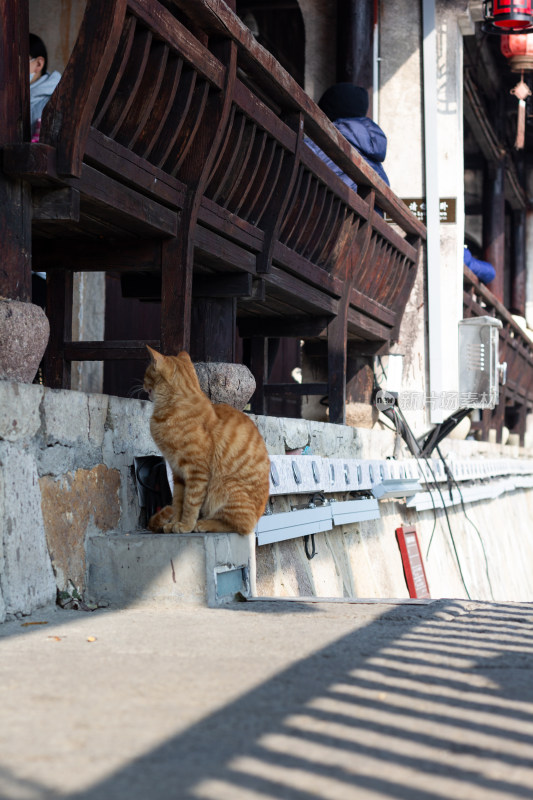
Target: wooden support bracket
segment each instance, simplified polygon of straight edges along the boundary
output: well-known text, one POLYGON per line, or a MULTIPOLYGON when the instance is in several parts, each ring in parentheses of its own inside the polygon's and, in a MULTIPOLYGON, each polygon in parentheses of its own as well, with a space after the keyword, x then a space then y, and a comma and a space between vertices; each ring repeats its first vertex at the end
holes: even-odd
MULTIPOLYGON (((349 303, 357 266, 350 260, 354 257, 349 250, 346 256, 348 260, 342 298, 339 302, 337 315, 328 326, 328 375, 329 419, 331 423, 344 424, 346 417, 346 381, 347 359, 347 326, 349 303)), ((369 198, 369 215, 367 220, 359 229, 357 234, 360 244, 357 267, 359 272, 366 270, 366 261, 369 256, 373 227, 375 193, 371 192, 369 198)))
POLYGON ((54 189, 45 189, 35 188, 32 193, 33 221, 43 222, 68 221, 78 222, 80 218, 80 194, 78 190, 68 187, 54 189))
POLYGON ((303 338, 316 337, 326 332, 332 317, 322 316, 303 316, 301 317, 293 317, 289 319, 280 317, 246 317, 238 320, 239 335, 244 338, 256 336, 272 337, 303 338))

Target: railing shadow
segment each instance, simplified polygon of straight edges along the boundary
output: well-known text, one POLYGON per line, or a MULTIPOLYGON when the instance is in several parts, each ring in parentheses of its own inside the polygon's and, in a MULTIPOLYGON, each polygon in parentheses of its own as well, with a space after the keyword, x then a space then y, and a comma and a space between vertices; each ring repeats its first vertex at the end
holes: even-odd
MULTIPOLYGON (((192 798, 246 800, 253 798, 312 800, 319 798, 407 798, 414 800, 530 797, 533 780, 533 685, 529 677, 533 663, 533 608, 527 605, 465 604, 448 600, 423 607, 398 607, 294 665, 86 791, 70 795, 71 800, 192 798)), ((357 615, 356 607, 346 605, 344 613, 357 615)), ((291 648, 291 642, 281 640, 274 646, 291 648)))

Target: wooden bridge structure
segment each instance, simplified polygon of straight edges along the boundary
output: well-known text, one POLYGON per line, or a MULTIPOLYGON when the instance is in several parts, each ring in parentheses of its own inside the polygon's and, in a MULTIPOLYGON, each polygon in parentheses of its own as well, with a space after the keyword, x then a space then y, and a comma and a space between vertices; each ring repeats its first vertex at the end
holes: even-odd
POLYGON ((257 382, 254 410, 262 412, 268 392, 267 343, 272 336, 327 341, 327 383, 286 386, 287 391, 328 394, 330 421, 344 421, 348 347, 367 353, 384 352, 396 337, 416 273, 425 228, 328 121, 305 92, 255 39, 223 0, 88 0, 80 32, 63 76, 43 115, 39 143, 30 143, 27 62, 27 0, 13 0, 1 10, 5 41, 0 108, 2 113, 0 199, 5 206, 0 221, 4 258, 0 273, 0 295, 30 300, 31 268, 47 273, 47 311, 52 331, 45 361, 45 382, 52 387, 69 387, 71 361, 146 358, 145 341, 72 341, 72 271, 106 271, 120 274, 124 292, 131 296, 161 300, 161 337, 148 343, 169 354, 187 348, 196 360, 234 362, 237 332, 247 343, 248 360, 257 382), (356 194, 305 145, 305 136, 316 142, 359 186, 356 194), (384 210, 393 223, 385 222, 378 209, 384 210))
POLYGON ((532 340, 513 317, 509 311, 483 283, 465 265, 464 270, 463 312, 464 319, 477 316, 492 316, 500 320, 502 324, 499 335, 499 361, 506 364, 506 377, 505 384, 499 387, 499 402, 494 410, 485 410, 481 412, 479 421, 472 423, 472 429, 480 431, 480 435, 483 440, 488 440, 490 429, 496 430, 498 441, 501 441, 503 426, 507 427, 511 433, 519 434, 521 446, 525 441, 527 415, 533 413, 533 347, 532 340))

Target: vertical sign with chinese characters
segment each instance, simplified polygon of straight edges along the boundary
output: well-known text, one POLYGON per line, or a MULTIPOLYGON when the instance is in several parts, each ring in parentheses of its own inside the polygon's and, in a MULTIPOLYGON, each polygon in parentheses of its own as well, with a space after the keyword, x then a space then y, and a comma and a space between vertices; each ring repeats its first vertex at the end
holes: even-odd
POLYGON ((430 598, 430 593, 425 571, 423 564, 417 535, 415 527, 411 526, 403 526, 396 529, 396 534, 401 554, 403 566, 410 598, 430 598))
MULTIPOLYGON (((456 198, 441 198, 439 202, 440 222, 444 224, 456 223, 456 198)), ((426 203, 425 198, 402 198, 402 201, 417 218, 426 225, 426 203)), ((392 223, 392 220, 386 213, 385 220, 392 223)))

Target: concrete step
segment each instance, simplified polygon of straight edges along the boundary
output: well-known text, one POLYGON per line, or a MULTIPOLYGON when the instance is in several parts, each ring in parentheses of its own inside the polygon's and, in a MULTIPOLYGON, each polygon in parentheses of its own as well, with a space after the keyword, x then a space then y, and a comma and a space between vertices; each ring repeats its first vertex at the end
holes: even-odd
POLYGON ((188 604, 215 607, 233 600, 238 591, 248 598, 255 588, 255 536, 243 536, 233 533, 155 534, 143 531, 125 534, 114 533, 93 536, 87 543, 87 598, 94 602, 108 602, 114 606, 169 604, 188 604))

